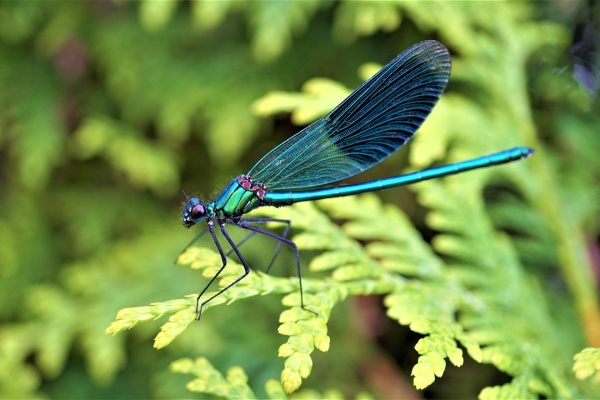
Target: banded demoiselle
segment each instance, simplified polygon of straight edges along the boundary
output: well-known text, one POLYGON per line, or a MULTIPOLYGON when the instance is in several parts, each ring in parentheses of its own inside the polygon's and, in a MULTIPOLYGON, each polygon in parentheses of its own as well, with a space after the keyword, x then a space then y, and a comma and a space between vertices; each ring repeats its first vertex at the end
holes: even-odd
POLYGON ((222 266, 198 296, 196 305, 197 319, 201 316, 203 307, 213 299, 233 286, 249 274, 250 268, 238 247, 253 235, 260 234, 278 240, 277 249, 267 269, 267 273, 284 243, 293 249, 299 282, 301 306, 305 311, 298 248, 287 236, 292 223, 288 220, 267 218, 244 218, 245 214, 256 208, 266 206, 283 207, 298 202, 345 196, 385 189, 523 159, 533 154, 534 150, 527 147, 517 147, 470 160, 359 184, 321 188, 310 190, 297 190, 326 185, 353 176, 374 166, 403 146, 418 129, 443 93, 449 78, 451 63, 449 52, 441 43, 429 40, 421 42, 407 49, 360 86, 328 114, 297 133, 266 154, 248 173, 234 178, 214 201, 206 203, 196 197, 188 198, 182 213, 182 224, 188 228, 204 220, 208 225, 198 237, 208 231, 221 257, 222 266), (244 267, 244 274, 201 303, 201 297, 227 265, 226 254, 215 233, 215 221, 227 242, 244 267), (227 224, 234 224, 247 232, 246 238, 236 244, 227 231, 227 224), (281 235, 269 232, 258 225, 275 222, 286 225, 281 235))

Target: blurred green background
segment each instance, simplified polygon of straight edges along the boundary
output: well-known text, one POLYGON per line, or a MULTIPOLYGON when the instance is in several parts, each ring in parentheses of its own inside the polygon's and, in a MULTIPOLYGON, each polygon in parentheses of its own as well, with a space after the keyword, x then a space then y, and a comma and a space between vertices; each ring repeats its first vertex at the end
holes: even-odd
MULTIPOLYGON (((182 228, 179 214, 184 191, 210 199, 237 174, 247 172, 262 155, 312 120, 324 114, 365 78, 365 63, 384 64, 411 45, 423 39, 438 39, 450 49, 454 61, 447 102, 468 114, 467 98, 495 121, 472 126, 469 119, 460 121, 443 105, 422 139, 351 182, 396 175, 409 166, 422 167, 444 159, 451 148, 463 159, 519 145, 535 147, 539 152, 531 160, 532 180, 520 187, 537 216, 520 222, 536 227, 533 239, 506 227, 526 271, 561 302, 547 304, 559 317, 569 348, 600 347, 597 289, 600 266, 599 235, 600 122, 594 77, 598 78, 596 54, 600 11, 596 3, 570 0, 540 3, 508 2, 200 1, 28 1, 0 1, 0 334, 0 396, 7 398, 179 398, 193 395, 184 388, 189 378, 171 373, 167 365, 180 357, 206 356, 219 371, 241 364, 256 388, 280 374, 278 314, 284 309, 277 297, 252 298, 207 314, 167 348, 157 352, 151 344, 163 320, 145 324, 113 337, 103 332, 121 308, 178 298, 200 291, 206 279, 172 262, 196 233, 182 228), (317 76, 330 79, 323 84, 301 92, 304 83, 317 76), (463 138, 443 129, 446 122, 462 132, 463 138), (469 136, 478 140, 460 153, 469 136)), ((348 397, 365 390, 379 396, 475 397, 483 387, 505 383, 509 378, 493 367, 469 361, 420 393, 411 388, 410 371, 418 356, 412 349, 420 336, 386 319, 378 296, 343 301, 329 320, 332 351, 315 355, 313 374, 305 385, 320 391, 334 386, 348 397)), ((400 206, 428 241, 440 231, 426 221, 428 207, 406 188, 381 192, 384 202, 400 206)), ((253 266, 260 263, 275 244, 261 240, 243 250, 253 266)), ((289 253, 274 268, 275 275, 294 275, 289 253)), ((486 200, 499 198, 493 187, 483 193, 486 200)), ((511 216, 490 213, 500 226, 511 216)), ((305 265, 312 257, 308 251, 301 256, 305 265)))

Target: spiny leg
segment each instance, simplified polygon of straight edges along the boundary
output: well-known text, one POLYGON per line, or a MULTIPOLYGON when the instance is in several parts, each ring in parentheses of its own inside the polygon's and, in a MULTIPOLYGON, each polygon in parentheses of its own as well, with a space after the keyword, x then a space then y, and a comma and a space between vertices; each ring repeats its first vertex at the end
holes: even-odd
MULTIPOLYGON (((257 234, 254 232, 250 232, 249 234, 245 236, 242 240, 237 243, 236 246, 238 248, 247 241, 251 238, 257 234)), ((233 249, 232 247, 226 254, 226 256, 228 256, 235 251, 233 249)))
MULTIPOLYGON (((178 259, 181 254, 182 254, 195 243, 210 230, 207 226, 206 228, 201 231, 197 236, 195 236, 193 240, 184 247, 175 261, 176 264, 178 259)), ((236 244, 238 248, 252 237, 256 235, 255 231, 250 233, 246 237, 236 244)), ((233 248, 226 253, 225 254, 226 257, 230 255, 233 251, 233 248)))
MULTIPOLYGON (((271 222, 281 223, 285 225, 284 231, 281 237, 287 238, 287 235, 291 227, 291 221, 289 220, 278 219, 268 218, 244 218, 244 222, 249 223, 263 223, 265 224, 271 222)), ((282 241, 278 240, 277 243, 277 247, 268 266, 265 271, 266 274, 268 274, 276 259, 282 247, 282 241)), ((236 244, 237 248, 242 247, 240 246, 258 233, 253 231, 236 244)), ((226 256, 230 256, 234 251, 232 247, 226 254, 226 256)))
POLYGON ((222 291, 219 292, 200 304, 199 303, 201 297, 217 278, 221 273, 224 269, 227 264, 227 260, 224 252, 221 245, 218 240, 215 233, 212 219, 208 223, 208 229, 215 244, 218 250, 222 260, 222 266, 217 272, 211 279, 210 281, 200 293, 197 298, 196 305, 197 320, 201 320, 200 319, 204 305, 221 293, 222 291))
MULTIPOLYGON (((213 296, 201 304, 199 302, 201 297, 212 284, 224 269, 227 263, 226 259, 234 250, 233 248, 225 254, 214 232, 212 221, 210 221, 208 226, 190 242, 180 253, 180 255, 183 253, 202 237, 206 232, 210 232, 213 240, 220 254, 223 265, 210 281, 200 293, 197 298, 196 305, 197 320, 199 320, 201 316, 203 306, 219 294, 223 292, 222 291, 213 296)), ((240 246, 257 233, 252 232, 239 242, 236 246, 240 246)), ((178 263, 176 259, 174 263, 178 263)))
MULTIPOLYGON (((248 275, 250 271, 250 269, 236 245, 229 235, 225 228, 225 222, 219 224, 221 232, 228 242, 244 267, 244 274, 239 277, 231 283, 206 300, 201 304, 197 319, 198 319, 199 321, 203 306, 236 284, 248 275)), ((223 270, 226 264, 226 259, 221 247, 214 233, 214 229, 212 225, 209 225, 209 229, 218 248, 223 261, 223 266, 211 280, 207 286, 198 297, 197 303, 201 296, 223 270)))
POLYGON ((315 315, 319 315, 313 311, 308 309, 304 306, 303 293, 302 281, 301 276, 301 270, 300 265, 299 252, 295 243, 285 237, 281 236, 265 230, 263 230, 254 226, 245 224, 246 219, 242 219, 237 225, 241 227, 273 238, 285 243, 290 246, 293 250, 295 254, 297 274, 299 279, 299 285, 301 301, 301 305, 302 309, 310 312, 315 315))
MULTIPOLYGON (((273 222, 285 224, 284 233, 280 236, 287 239, 287 235, 291 227, 291 221, 282 219, 262 218, 244 218, 242 221, 245 223, 266 223, 273 222)), ((279 240, 278 241, 277 247, 273 256, 265 272, 267 274, 268 274, 276 259, 282 247, 283 241, 279 240)))

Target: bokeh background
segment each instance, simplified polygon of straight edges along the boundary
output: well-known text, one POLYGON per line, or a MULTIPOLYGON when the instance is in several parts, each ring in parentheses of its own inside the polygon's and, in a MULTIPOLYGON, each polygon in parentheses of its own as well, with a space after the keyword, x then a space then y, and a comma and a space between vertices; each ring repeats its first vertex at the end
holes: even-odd
MULTIPOLYGON (((163 319, 111 337, 104 332, 120 309, 197 293, 206 281, 198 273, 172 263, 196 232, 181 228, 179 212, 185 193, 211 198, 236 175, 247 172, 264 153, 331 108, 376 69, 419 40, 436 39, 447 45, 453 56, 453 73, 447 92, 457 108, 467 110, 460 97, 482 106, 495 123, 472 125, 469 120, 447 122, 482 141, 475 152, 460 153, 463 140, 445 131, 437 134, 432 124, 424 139, 351 182, 395 175, 407 168, 443 161, 451 147, 464 156, 475 156, 518 145, 534 146, 532 190, 524 196, 540 213, 520 222, 536 227, 533 239, 507 228, 527 272, 559 303, 546 303, 565 330, 565 345, 576 352, 587 345, 600 346, 597 287, 599 274, 600 122, 597 94, 597 45, 600 11, 594 1, 508 2, 203 1, 0 1, 0 396, 7 398, 178 398, 192 396, 184 384, 191 378, 171 373, 167 365, 181 357, 206 356, 219 371, 241 364, 260 396, 264 381, 280 376, 278 317, 283 308, 277 296, 240 301, 208 314, 160 352, 151 347, 163 319), (416 152, 424 146, 433 153, 416 152)), ((476 396, 483 387, 506 383, 510 378, 493 367, 468 360, 462 368, 449 367, 444 377, 420 393, 411 387, 410 372, 418 357, 413 348, 420 336, 386 318, 379 296, 346 299, 329 321, 332 351, 314 356, 315 371, 305 385, 319 391, 332 387, 351 397, 365 390, 379 397, 466 398, 476 396)), ((429 242, 439 232, 427 222, 428 208, 407 188, 378 193, 386 203, 400 206, 429 242)), ((260 240, 244 249, 250 263, 261 264, 274 243, 260 240)), ((288 253, 273 271, 281 276, 293 275, 292 256, 288 253)), ((484 193, 487 200, 499 198, 493 187, 484 193)), ((439 120, 453 108, 441 106, 439 120)), ((314 253, 301 254, 305 265, 314 253)), ((498 212, 497 222, 511 218, 498 212)))

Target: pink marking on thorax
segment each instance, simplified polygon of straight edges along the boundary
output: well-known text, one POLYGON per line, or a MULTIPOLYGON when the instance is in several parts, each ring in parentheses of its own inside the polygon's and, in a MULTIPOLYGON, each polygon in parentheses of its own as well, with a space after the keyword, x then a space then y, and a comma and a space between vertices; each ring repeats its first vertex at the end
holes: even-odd
POLYGON ((252 186, 252 181, 250 177, 251 176, 246 175, 238 177, 238 182, 242 188, 247 190, 251 190, 252 186))
POLYGON ((253 185, 251 189, 257 196, 260 200, 264 200, 265 192, 265 187, 261 184, 255 184, 257 185, 253 185))
POLYGON ((247 190, 251 190, 260 200, 264 200, 265 193, 266 189, 263 184, 259 183, 258 184, 254 184, 251 177, 249 175, 246 175, 238 177, 238 183, 243 189, 247 190))

